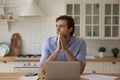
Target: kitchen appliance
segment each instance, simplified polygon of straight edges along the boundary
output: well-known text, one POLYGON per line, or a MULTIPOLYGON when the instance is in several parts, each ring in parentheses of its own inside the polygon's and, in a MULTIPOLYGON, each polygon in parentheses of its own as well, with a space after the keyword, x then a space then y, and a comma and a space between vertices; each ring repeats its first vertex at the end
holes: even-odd
POLYGON ((21 58, 40 58, 41 56, 41 54, 20 54, 16 57, 21 58))
POLYGON ((32 61, 32 58, 40 58, 41 54, 20 54, 16 57, 21 58, 31 58, 31 60, 29 61, 22 61, 24 60, 20 61, 15 61, 14 64, 14 72, 33 72, 38 73, 40 70, 40 66, 39 61, 32 61))
POLYGON ((38 73, 40 70, 39 62, 38 62, 32 61, 34 62, 28 61, 24 61, 26 62, 20 61, 19 62, 17 61, 15 62, 14 63, 14 72, 33 72, 38 73))
POLYGON ((38 4, 38 0, 25 0, 22 6, 24 7, 21 8, 20 15, 22 17, 27 16, 31 17, 29 16, 42 16, 43 14, 41 10, 40 9, 39 5, 38 4))

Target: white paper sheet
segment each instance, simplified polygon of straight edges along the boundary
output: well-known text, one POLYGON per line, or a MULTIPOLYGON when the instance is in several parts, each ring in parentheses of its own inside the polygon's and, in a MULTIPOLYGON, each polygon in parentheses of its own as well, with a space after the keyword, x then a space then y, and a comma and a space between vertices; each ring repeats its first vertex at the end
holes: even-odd
POLYGON ((110 76, 101 75, 93 74, 89 74, 91 75, 86 75, 80 77, 90 80, 117 80, 118 77, 110 76))
POLYGON ((23 76, 18 80, 38 80, 39 77, 37 76, 23 76))

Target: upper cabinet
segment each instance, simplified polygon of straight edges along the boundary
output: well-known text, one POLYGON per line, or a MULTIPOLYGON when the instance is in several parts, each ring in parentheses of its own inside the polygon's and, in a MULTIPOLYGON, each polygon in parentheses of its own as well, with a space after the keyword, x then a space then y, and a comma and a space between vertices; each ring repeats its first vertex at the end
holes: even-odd
POLYGON ((84 37, 87 38, 100 38, 101 35, 100 32, 101 27, 100 24, 101 26, 100 22, 101 18, 100 15, 101 17, 100 11, 101 7, 100 9, 100 4, 98 3, 85 3, 84 7, 85 5, 85 15, 84 16, 85 20, 84 24, 85 22, 84 26, 85 28, 84 29, 85 33, 84 37))
POLYGON ((80 32, 81 28, 81 22, 80 24, 81 20, 80 21, 81 17, 81 11, 80 4, 75 3, 77 4, 75 4, 70 4, 72 3, 66 5, 67 9, 66 7, 67 11, 66 10, 67 15, 69 15, 73 17, 75 22, 75 28, 76 26, 74 35, 79 37, 80 35, 81 37, 81 30, 80 32))
POLYGON ((107 3, 105 4, 104 5, 104 16, 103 14, 104 18, 104 20, 103 18, 104 22, 103 28, 104 26, 103 30, 104 28, 103 32, 104 31, 103 35, 104 33, 103 37, 106 38, 110 38, 114 39, 115 38, 119 38, 120 37, 119 33, 120 35, 120 29, 119 31, 120 25, 120 20, 119 22, 120 14, 120 7, 119 9, 120 5, 119 3, 107 3))
POLYGON ((66 14, 72 16, 74 18, 75 24, 75 31, 74 35, 78 37, 82 37, 86 39, 120 39, 120 20, 119 22, 120 14, 120 5, 118 0, 109 0, 109 4, 108 1, 98 0, 86 1, 80 0, 80 2, 70 2, 66 3, 66 14))

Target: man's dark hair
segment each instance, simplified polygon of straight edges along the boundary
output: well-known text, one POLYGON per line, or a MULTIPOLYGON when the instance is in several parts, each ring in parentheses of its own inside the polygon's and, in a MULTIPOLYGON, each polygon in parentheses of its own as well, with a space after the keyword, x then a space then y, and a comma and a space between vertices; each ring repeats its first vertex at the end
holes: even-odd
POLYGON ((71 16, 63 15, 61 16, 60 16, 56 18, 56 22, 60 20, 66 20, 67 21, 67 25, 69 29, 70 28, 72 27, 73 29, 71 33, 70 32, 71 37, 74 33, 74 29, 75 27, 74 23, 75 25, 73 18, 71 16))

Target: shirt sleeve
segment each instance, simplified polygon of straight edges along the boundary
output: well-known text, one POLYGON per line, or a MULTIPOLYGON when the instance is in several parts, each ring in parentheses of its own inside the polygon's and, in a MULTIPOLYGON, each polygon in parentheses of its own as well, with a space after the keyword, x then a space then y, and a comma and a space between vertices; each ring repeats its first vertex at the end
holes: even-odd
POLYGON ((80 47, 78 52, 77 59, 79 60, 84 64, 86 64, 86 45, 84 40, 83 40, 80 47))
POLYGON ((49 50, 48 38, 44 43, 42 47, 42 54, 40 59, 40 63, 49 57, 50 53, 49 55, 49 51, 48 48, 49 50))

